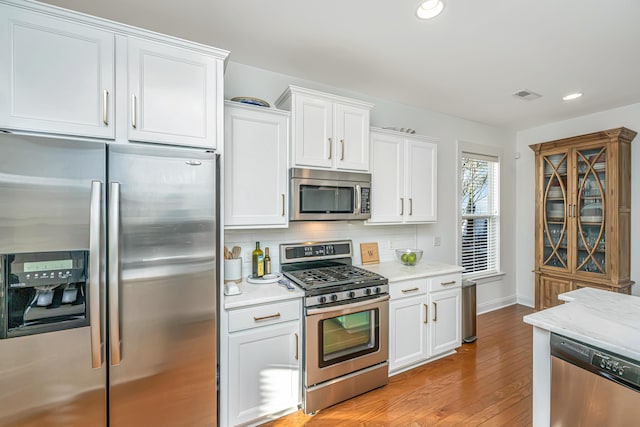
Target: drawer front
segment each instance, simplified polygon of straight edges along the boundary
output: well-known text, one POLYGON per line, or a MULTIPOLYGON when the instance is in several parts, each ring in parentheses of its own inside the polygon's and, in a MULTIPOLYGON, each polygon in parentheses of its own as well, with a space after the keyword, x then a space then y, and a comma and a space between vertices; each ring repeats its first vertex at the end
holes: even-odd
POLYGON ((394 300, 417 295, 426 294, 427 290, 427 281, 424 277, 420 279, 415 279, 392 283, 389 284, 389 288, 390 298, 394 300))
POLYGON ((293 300, 289 301, 279 302, 256 306, 253 306, 229 311, 229 332, 233 332, 268 325, 299 319, 301 315, 301 300, 293 300))
POLYGON ((451 274, 439 276, 428 278, 428 288, 429 292, 451 289, 452 288, 460 287, 462 279, 461 273, 455 273, 451 274))

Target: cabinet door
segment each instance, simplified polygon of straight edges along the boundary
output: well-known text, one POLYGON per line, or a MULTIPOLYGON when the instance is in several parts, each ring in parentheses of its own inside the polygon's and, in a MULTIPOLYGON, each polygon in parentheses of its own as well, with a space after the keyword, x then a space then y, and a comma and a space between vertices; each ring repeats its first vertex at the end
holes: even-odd
POLYGON ((293 118, 294 160, 295 165, 303 167, 308 166, 332 168, 336 154, 333 137, 333 106, 331 102, 301 95, 295 95, 293 118))
POLYGON ((407 173, 406 195, 408 200, 408 205, 405 211, 405 218, 407 222, 435 222, 437 218, 437 144, 407 139, 406 157, 407 173))
POLYGON ((300 352, 300 323, 296 321, 246 330, 229 334, 229 425, 236 425, 257 420, 263 417, 297 406, 300 401, 300 352))
POLYGON ((338 169, 365 171, 369 171, 369 110, 340 104, 334 104, 335 120, 335 129, 336 165, 338 169))
POLYGON ((261 226, 287 226, 287 165, 286 158, 289 126, 288 115, 240 107, 227 107, 225 111, 225 226, 252 227, 261 226))
POLYGON ((374 223, 402 223, 407 204, 404 195, 405 176, 404 165, 404 141, 402 137, 383 133, 371 132, 371 168, 372 176, 371 217, 367 222, 374 223))
POLYGON ((216 148, 216 126, 218 113, 217 92, 222 87, 218 83, 219 76, 218 59, 195 51, 134 38, 128 38, 128 72, 129 96, 128 136, 130 140, 209 148, 216 148))
POLYGON ((430 355, 434 356, 449 351, 453 350, 461 345, 461 288, 436 292, 430 294, 431 308, 431 326, 430 355))
POLYGON ((389 372, 392 373, 400 369, 426 360, 428 356, 427 333, 428 329, 427 296, 423 295, 389 301, 389 372))
POLYGON ((114 138, 114 111, 113 107, 114 83, 114 37, 112 33, 18 9, 0 4, 0 49, 3 53, 3 59, 0 63, 0 127, 5 128, 73 135, 108 138, 114 138))
POLYGON ((576 250, 573 267, 575 272, 586 273, 590 276, 608 277, 607 264, 607 235, 606 228, 608 214, 612 216, 613 212, 607 212, 607 195, 614 192, 607 192, 607 145, 601 145, 574 150, 575 154, 577 178, 575 182, 577 186, 575 212, 576 228, 574 246, 576 250))
POLYGON ((572 283, 570 280, 544 276, 540 276, 538 280, 538 288, 537 296, 538 302, 537 307, 541 310, 562 304, 558 299, 558 295, 572 290, 572 283))
POLYGON ((542 222, 538 226, 543 236, 541 243, 539 265, 565 271, 569 270, 569 262, 571 251, 569 244, 571 240, 569 236, 570 232, 570 220, 573 214, 571 200, 572 194, 571 187, 572 181, 566 171, 570 170, 567 150, 541 156, 541 163, 542 172, 539 176, 543 180, 539 183, 542 193, 542 204, 539 209, 542 222))

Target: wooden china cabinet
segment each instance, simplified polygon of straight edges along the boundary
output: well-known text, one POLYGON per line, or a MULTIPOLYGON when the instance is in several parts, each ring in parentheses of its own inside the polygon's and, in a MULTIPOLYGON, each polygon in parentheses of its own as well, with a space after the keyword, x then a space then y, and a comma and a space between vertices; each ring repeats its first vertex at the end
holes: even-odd
POLYGON ((630 278, 631 142, 637 133, 624 127, 537 144, 530 146, 535 153, 536 188, 535 193, 535 309, 545 309, 559 304, 558 294, 583 287, 592 287, 629 294, 633 283, 630 278))

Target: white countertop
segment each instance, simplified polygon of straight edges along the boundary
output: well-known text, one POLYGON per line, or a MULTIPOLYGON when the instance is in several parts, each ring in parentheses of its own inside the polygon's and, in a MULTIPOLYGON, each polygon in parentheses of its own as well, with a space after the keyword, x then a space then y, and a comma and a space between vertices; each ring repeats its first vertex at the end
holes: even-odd
POLYGON ((304 297, 304 291, 292 284, 295 289, 294 291, 289 291, 283 286, 277 283, 257 284, 248 283, 245 278, 238 286, 242 293, 238 295, 224 295, 224 308, 229 309, 286 300, 304 297))
POLYGON ((415 266, 406 266, 396 261, 390 261, 377 264, 373 264, 358 266, 360 267, 379 274, 387 278, 390 283, 406 280, 455 273, 463 271, 463 267, 441 263, 418 262, 415 266))
POLYGON ((635 360, 640 360, 640 298, 623 294, 590 288, 583 288, 560 295, 559 299, 570 302, 525 316, 524 321, 531 325, 611 351, 635 360))

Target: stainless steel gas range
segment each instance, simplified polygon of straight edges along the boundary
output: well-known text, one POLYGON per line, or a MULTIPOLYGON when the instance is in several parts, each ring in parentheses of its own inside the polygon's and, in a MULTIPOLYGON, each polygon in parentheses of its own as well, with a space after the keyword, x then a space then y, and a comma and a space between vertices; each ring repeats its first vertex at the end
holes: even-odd
POLYGON ((388 383, 388 280, 380 275, 352 265, 353 249, 351 240, 323 242, 310 242, 280 245, 281 270, 285 276, 305 291, 304 310, 304 337, 303 408, 305 413, 311 413, 384 385, 388 383))

